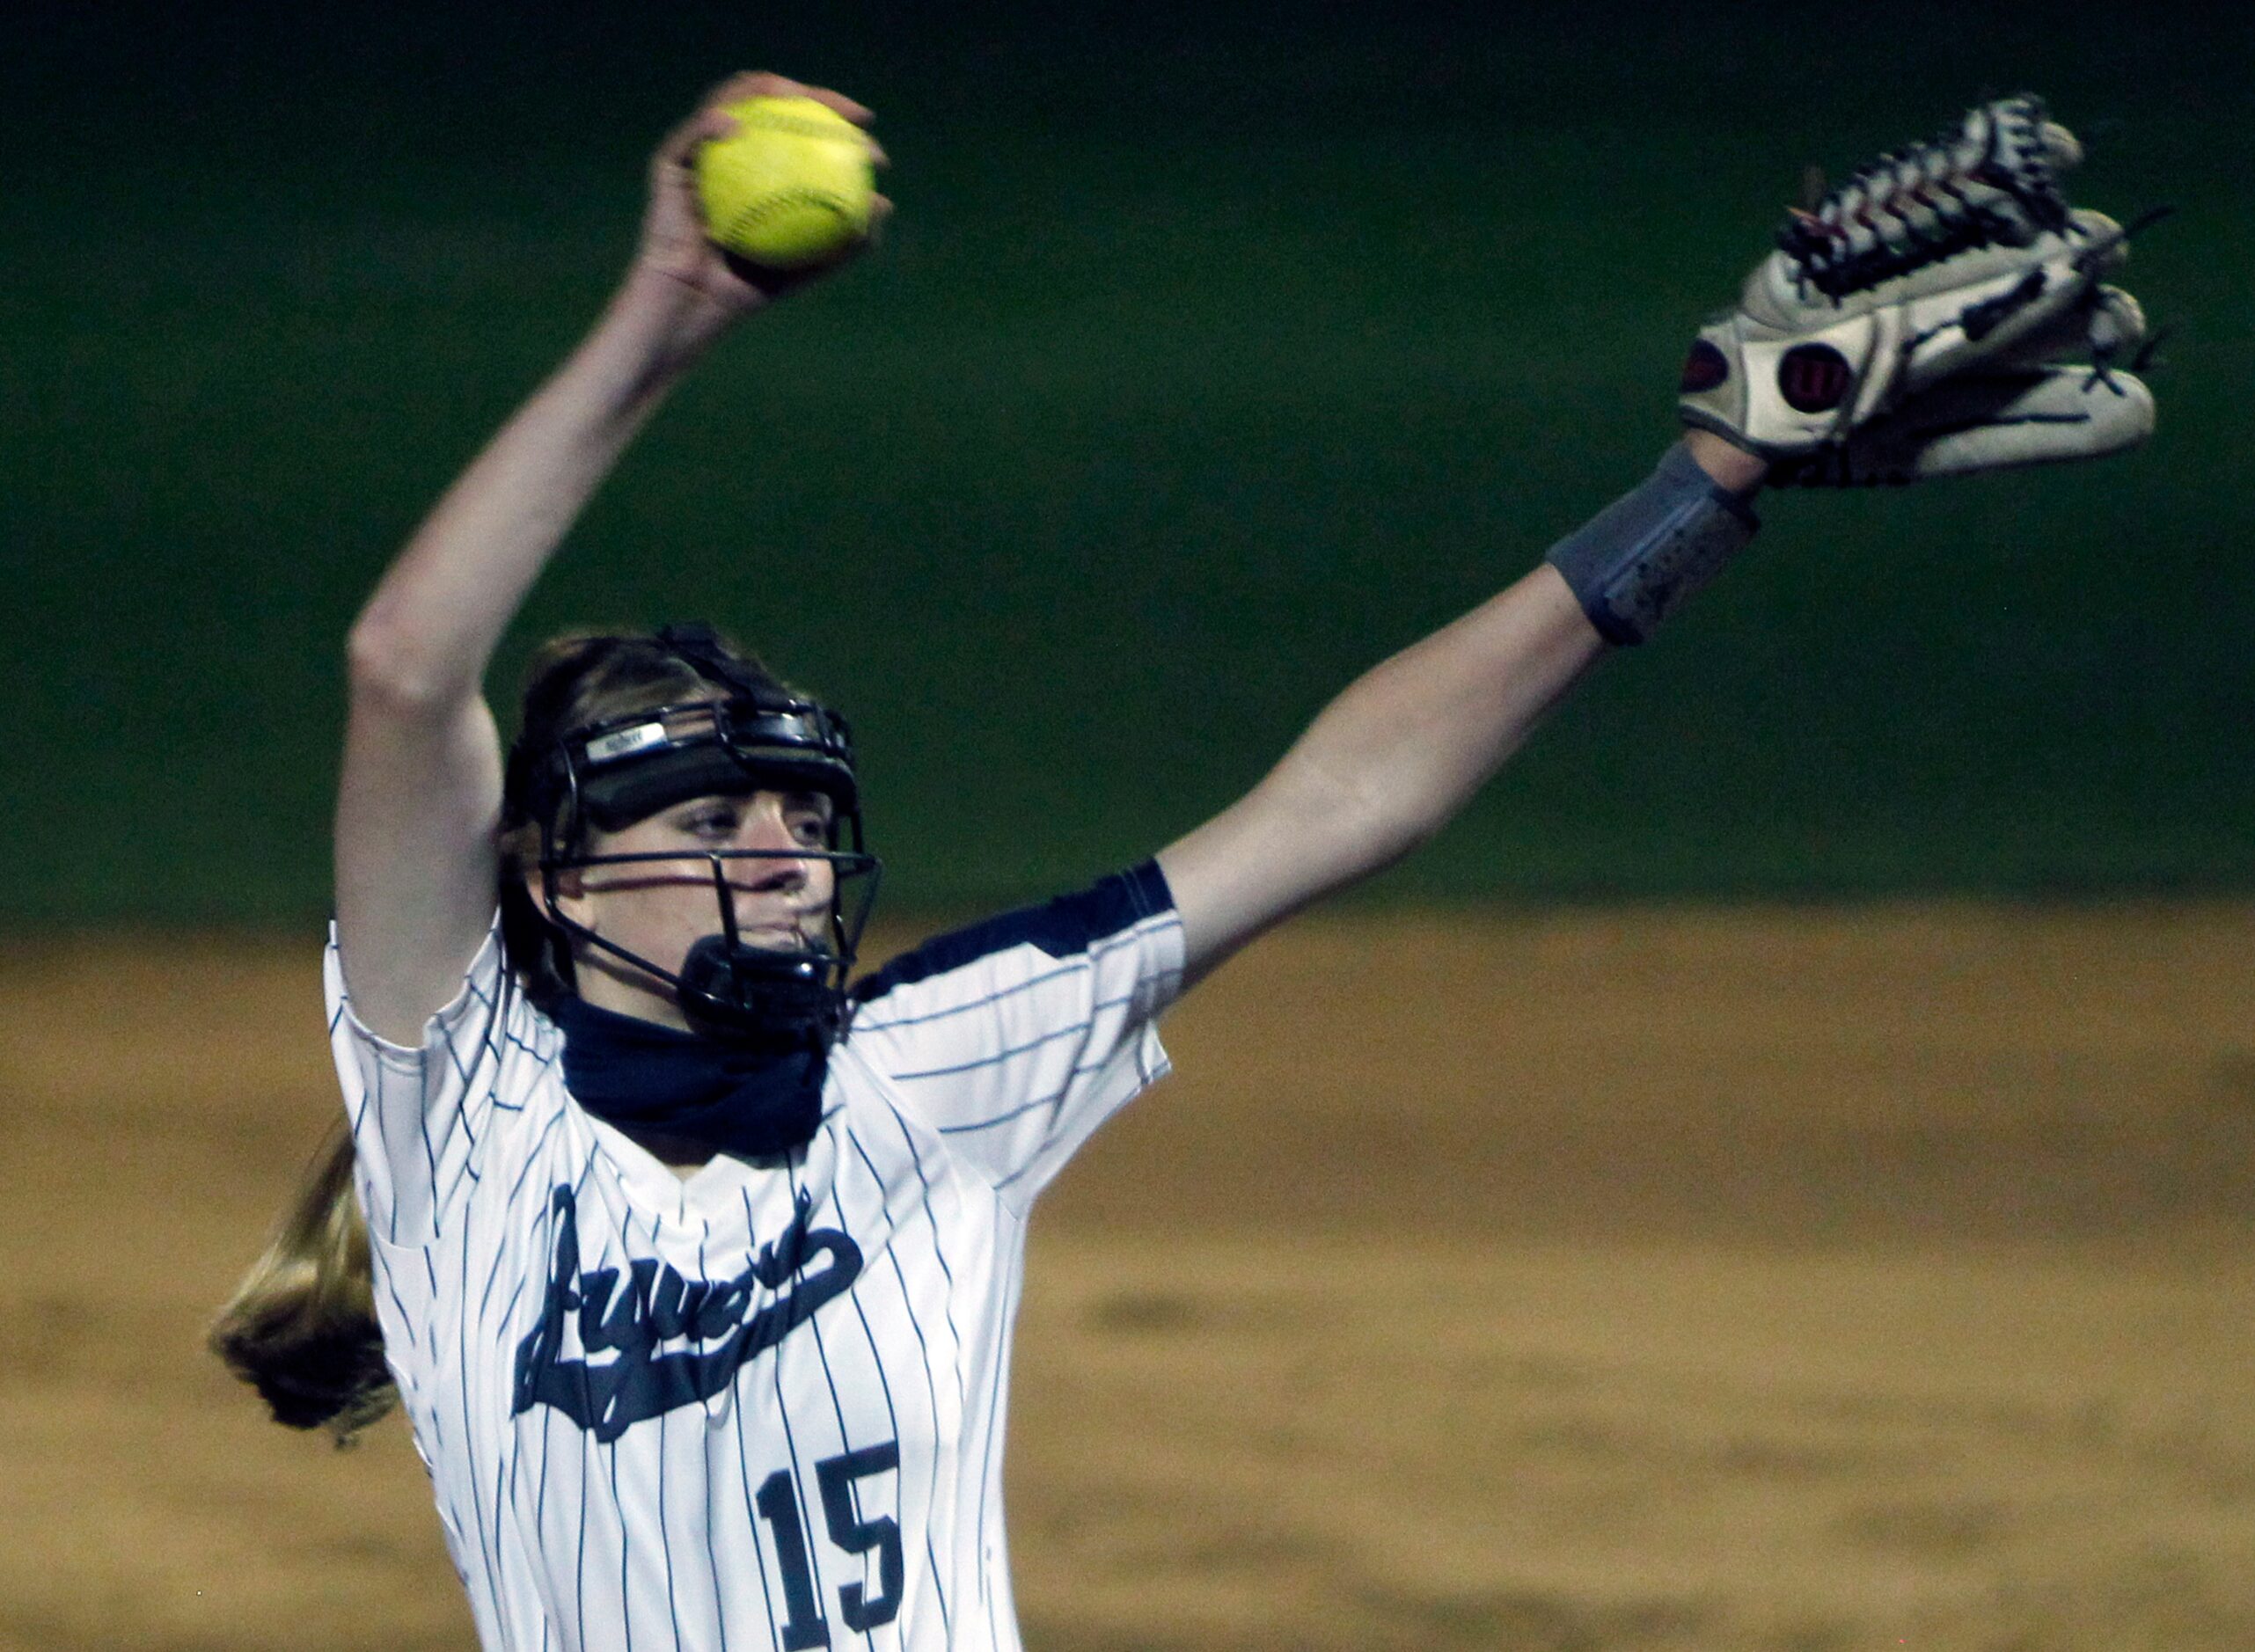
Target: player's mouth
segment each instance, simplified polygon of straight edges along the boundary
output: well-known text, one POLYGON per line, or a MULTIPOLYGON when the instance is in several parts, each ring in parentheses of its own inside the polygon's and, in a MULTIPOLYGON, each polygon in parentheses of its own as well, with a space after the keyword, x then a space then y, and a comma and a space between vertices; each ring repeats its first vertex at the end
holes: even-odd
POLYGON ((812 927, 814 919, 774 918, 758 922, 748 922, 740 918, 737 926, 738 938, 742 944, 760 950, 787 951, 803 950, 816 942, 817 931, 812 927))

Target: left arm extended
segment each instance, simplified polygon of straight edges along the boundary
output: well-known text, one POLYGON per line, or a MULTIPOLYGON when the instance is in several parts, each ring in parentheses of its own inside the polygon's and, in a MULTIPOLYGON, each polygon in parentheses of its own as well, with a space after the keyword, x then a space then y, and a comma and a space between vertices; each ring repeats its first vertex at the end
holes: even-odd
MULTIPOLYGON (((1158 856, 1184 925, 1188 977, 1202 976, 1263 931, 1318 898, 1380 870, 1439 831, 1524 742, 1536 723, 1607 647, 1559 570, 1542 565, 1479 607, 1366 672, 1331 702, 1270 772, 1247 795, 1158 856)), ((1743 494, 1760 486, 1763 463, 1705 432, 1687 435, 1690 454, 1720 486, 1743 494)))
POLYGON ((2127 259, 2129 231, 2098 212, 2070 210, 2057 176, 2081 159, 2081 145, 2025 95, 1984 103, 1931 142, 1895 150, 1857 170, 1811 212, 1798 212, 1740 291, 1739 307, 1703 327, 1686 362, 1679 410, 1690 432, 1651 479, 1552 549, 1548 566, 1362 676, 1328 706, 1278 765, 1248 795, 1160 854, 1182 921, 1190 979, 1296 910, 1388 864, 1439 830, 1523 742, 1536 720, 1613 642, 1637 642, 1731 555, 1753 529, 1741 501, 1766 481, 1819 486, 1906 481, 2100 456, 2144 441, 2155 426, 2151 393, 2120 365, 2142 359, 2143 312, 2130 294, 2101 284, 2127 259))

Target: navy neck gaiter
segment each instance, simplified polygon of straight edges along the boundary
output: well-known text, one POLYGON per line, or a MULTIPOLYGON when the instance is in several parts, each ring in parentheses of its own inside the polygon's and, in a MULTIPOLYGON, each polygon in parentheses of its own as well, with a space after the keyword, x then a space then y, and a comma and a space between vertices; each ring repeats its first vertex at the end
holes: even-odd
POLYGON ((817 1049, 777 1053, 739 1049, 713 1040, 591 1005, 575 996, 565 996, 546 1011, 564 1034, 563 1074, 570 1093, 589 1113, 631 1133, 653 1133, 694 1142, 739 1158, 754 1159, 784 1154, 809 1142, 819 1126, 827 1051, 817 1049))

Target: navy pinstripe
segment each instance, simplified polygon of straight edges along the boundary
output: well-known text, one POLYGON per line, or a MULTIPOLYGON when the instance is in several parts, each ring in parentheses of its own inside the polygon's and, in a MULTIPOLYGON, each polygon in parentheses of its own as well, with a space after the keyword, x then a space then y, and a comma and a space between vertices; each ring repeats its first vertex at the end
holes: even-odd
POLYGON ((1021 1298, 1028 1206, 1082 1140, 1165 1067, 1150 1023, 1181 982, 1181 930, 1154 866, 941 938, 896 960, 858 987, 851 1030, 831 1056, 819 1130, 803 1151, 769 1165, 721 1159, 685 1179, 578 1107, 563 1086, 558 1033, 508 976, 492 939, 417 1051, 380 1045, 353 1021, 333 954, 331 1028, 376 1249, 387 1347, 486 1647, 519 1652, 745 1647, 873 1646, 924 1652, 1018 1652, 1000 1521, 1009 1339, 1021 1298), (576 1440, 578 1474, 553 1461, 576 1440))
MULTIPOLYGON (((933 1376, 931 1350, 897 1252, 888 1246, 888 1257, 901 1298, 903 1316, 917 1341, 929 1401, 932 1429, 936 1438, 941 1428, 936 1383, 933 1376)), ((940 1580, 938 1561, 927 1526, 927 1553, 934 1569, 936 1590, 944 1626, 949 1616, 944 1583, 940 1580)), ((874 1183, 882 1191, 884 1183, 859 1139, 849 1132, 848 1138, 874 1183)), ((883 1368, 876 1349, 875 1337, 858 1296, 853 1300, 871 1343, 873 1360, 877 1360, 881 1380, 883 1368)), ((927 1501, 936 1501, 938 1488, 938 1462, 934 1458, 927 1501)), ((890 1395, 889 1384, 886 1395, 890 1405, 890 1395)))

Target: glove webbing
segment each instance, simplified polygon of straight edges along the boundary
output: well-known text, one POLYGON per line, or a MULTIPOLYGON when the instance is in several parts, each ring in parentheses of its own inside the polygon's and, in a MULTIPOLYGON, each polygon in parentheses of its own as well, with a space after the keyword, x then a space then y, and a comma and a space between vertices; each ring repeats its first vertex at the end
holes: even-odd
POLYGON ((1944 259, 1960 252, 1995 244, 2026 245, 2039 231, 2061 232, 2068 223, 2068 208, 2046 149, 2045 105, 2032 95, 1994 102, 1969 113, 1962 128, 1879 157, 1831 192, 1814 211, 1797 212, 1779 231, 1777 242, 1803 281, 1834 301, 1944 259))

